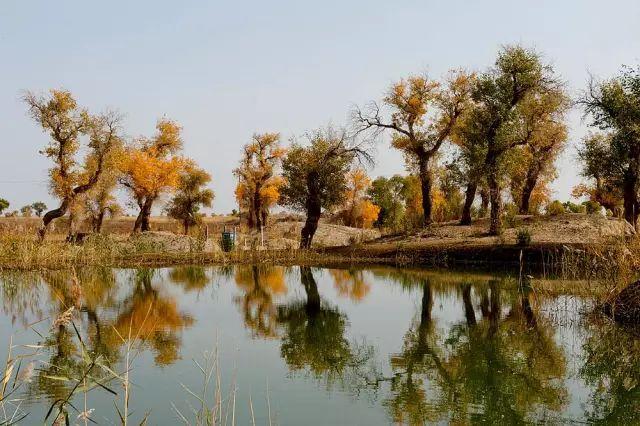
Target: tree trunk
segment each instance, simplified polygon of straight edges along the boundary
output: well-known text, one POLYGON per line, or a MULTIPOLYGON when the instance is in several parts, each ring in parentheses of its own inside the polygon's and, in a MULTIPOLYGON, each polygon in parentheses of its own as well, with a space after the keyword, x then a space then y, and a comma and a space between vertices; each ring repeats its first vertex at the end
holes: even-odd
POLYGON ((321 213, 320 189, 318 183, 318 177, 317 173, 313 172, 307 176, 307 188, 308 192, 307 196, 306 205, 307 215, 304 227, 302 228, 301 235, 300 248, 311 248, 311 243, 317 228, 321 213))
POLYGON ((150 218, 153 201, 151 199, 145 204, 145 208, 142 210, 141 231, 143 232, 150 231, 150 218))
POLYGON ((471 210, 475 197, 477 189, 477 182, 473 181, 467 184, 467 188, 465 192, 465 201, 460 222, 460 225, 471 225, 472 221, 471 214, 471 210))
POLYGON ((432 201, 431 197, 432 181, 432 173, 430 169, 430 158, 427 156, 421 156, 419 160, 419 176, 421 184, 422 203, 423 213, 423 225, 428 227, 432 222, 432 201))
POLYGON ((533 192, 536 186, 539 174, 540 168, 537 163, 532 164, 527 173, 523 187, 521 197, 519 209, 519 214, 529 214, 530 210, 530 199, 533 192))
POLYGON ((61 217, 65 214, 68 209, 71 200, 69 198, 65 198, 59 207, 55 209, 49 211, 44 215, 42 227, 38 230, 40 241, 43 241, 45 237, 48 230, 49 225, 53 220, 61 217))
POLYGON ((494 161, 489 164, 487 178, 487 182, 489 186, 490 204, 490 220, 489 235, 499 235, 501 228, 501 217, 500 217, 502 209, 500 188, 499 185, 497 173, 497 166, 494 161))
POLYGON ((135 221, 133 233, 145 232, 150 230, 150 225, 149 221, 151 213, 153 202, 153 198, 147 196, 142 203, 140 211, 135 221))
POLYGON ((186 220, 183 220, 183 223, 184 235, 188 235, 189 229, 189 223, 188 219, 184 219, 186 220))
POLYGON ((263 227, 261 212, 262 208, 261 207, 261 201, 259 189, 256 184, 256 189, 254 192, 253 209, 254 227, 259 230, 263 227))
POLYGON ((489 193, 487 189, 483 186, 480 190, 481 205, 480 206, 479 216, 483 218, 486 217, 488 210, 490 200, 489 197, 489 193))
POLYGON ((105 214, 105 210, 100 210, 100 211, 95 221, 94 226, 94 232, 99 234, 101 231, 104 219, 105 214))
POLYGON ((67 239, 65 239, 69 242, 75 242, 76 240, 77 233, 76 226, 76 214, 75 214, 73 209, 72 208, 69 215, 68 228, 68 232, 67 239))
POLYGON ((633 226, 637 231, 638 209, 639 205, 638 201, 637 192, 638 178, 637 174, 632 171, 627 171, 623 183, 623 196, 624 216, 625 220, 633 226))

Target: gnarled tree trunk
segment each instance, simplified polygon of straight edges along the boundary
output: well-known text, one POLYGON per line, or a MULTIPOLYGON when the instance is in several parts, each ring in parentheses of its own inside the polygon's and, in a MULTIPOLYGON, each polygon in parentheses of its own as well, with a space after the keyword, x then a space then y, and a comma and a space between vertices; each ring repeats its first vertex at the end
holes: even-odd
POLYGON ((300 248, 311 248, 311 243, 317 229, 319 220, 321 215, 321 210, 320 189, 318 183, 318 174, 315 172, 310 172, 307 177, 307 183, 308 193, 306 203, 306 220, 301 232, 300 248))
POLYGON ((529 168, 526 175, 525 180, 522 191, 519 209, 519 214, 528 214, 530 211, 530 202, 531 196, 536 186, 537 182, 540 172, 541 166, 538 162, 534 162, 529 168))
POLYGON ((419 159, 419 176, 421 184, 422 203, 423 213, 423 225, 428 227, 432 222, 432 202, 431 193, 433 182, 432 172, 430 168, 430 160, 429 156, 423 155, 419 159))
POLYGON ((49 211, 45 214, 43 218, 43 222, 42 226, 39 231, 39 237, 41 241, 45 239, 46 233, 51 222, 55 219, 62 217, 66 212, 71 202, 71 198, 66 198, 62 200, 61 205, 57 208, 49 211))
POLYGON ((486 217, 488 210, 490 201, 489 192, 485 186, 482 186, 479 192, 481 200, 479 215, 479 216, 483 218, 486 217))
POLYGON ((462 212, 460 223, 460 225, 471 225, 472 221, 471 214, 471 209, 476 195, 477 187, 477 182, 473 181, 467 184, 467 188, 465 192, 465 201, 462 212))
POLYGON ((150 197, 146 197, 139 205, 141 204, 141 208, 139 213, 134 224, 133 233, 145 232, 150 230, 150 217, 153 203, 154 199, 150 197))
POLYGON ((96 219, 95 218, 94 228, 94 232, 97 233, 101 233, 101 231, 105 215, 105 210, 101 209, 96 219))

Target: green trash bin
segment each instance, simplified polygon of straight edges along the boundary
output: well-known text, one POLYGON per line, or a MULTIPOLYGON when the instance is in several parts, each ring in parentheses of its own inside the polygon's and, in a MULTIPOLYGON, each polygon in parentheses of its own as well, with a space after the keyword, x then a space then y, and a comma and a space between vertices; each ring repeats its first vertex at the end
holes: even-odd
POLYGON ((221 244, 222 248, 223 251, 228 252, 233 250, 235 245, 235 232, 229 232, 226 231, 222 232, 221 244))

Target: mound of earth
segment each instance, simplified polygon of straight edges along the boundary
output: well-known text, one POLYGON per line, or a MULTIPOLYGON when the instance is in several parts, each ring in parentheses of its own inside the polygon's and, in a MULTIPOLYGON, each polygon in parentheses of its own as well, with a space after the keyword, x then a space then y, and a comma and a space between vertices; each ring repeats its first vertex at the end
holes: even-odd
POLYGON ((212 252, 221 250, 218 244, 210 238, 204 243, 190 236, 158 231, 147 231, 133 236, 129 238, 128 243, 134 245, 137 251, 167 252, 180 253, 194 251, 205 251, 212 252))
POLYGON ((569 213, 555 216, 518 216, 510 223, 503 221, 504 229, 501 236, 488 236, 489 220, 485 219, 475 220, 471 226, 461 226, 456 222, 434 224, 414 234, 389 236, 381 239, 380 244, 390 243, 423 246, 433 246, 515 244, 517 235, 520 230, 527 230, 531 236, 531 243, 579 244, 592 243, 607 243, 630 236, 635 233, 632 226, 622 219, 610 218, 599 215, 575 214, 569 213))
MULTIPOLYGON (((298 248, 300 239, 301 232, 304 222, 295 221, 295 222, 280 221, 272 224, 266 229, 263 236, 256 232, 246 235, 240 236, 237 244, 242 248, 261 247, 264 236, 264 249, 291 249, 298 248)), ((372 229, 361 229, 338 225, 320 222, 313 240, 313 247, 334 247, 347 246, 373 240, 380 237, 380 231, 372 229)))

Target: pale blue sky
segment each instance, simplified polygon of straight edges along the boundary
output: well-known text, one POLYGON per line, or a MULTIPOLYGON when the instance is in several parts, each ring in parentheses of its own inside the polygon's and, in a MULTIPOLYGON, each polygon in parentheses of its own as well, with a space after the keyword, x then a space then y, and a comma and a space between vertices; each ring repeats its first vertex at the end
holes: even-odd
MULTIPOLYGON (((0 129, 2 152, 0 159, 0 197, 8 198, 14 209, 37 200, 55 204, 47 192, 46 171, 50 164, 37 152, 46 142, 46 136, 30 121, 20 100, 21 90, 41 91, 63 87, 72 91, 80 102, 95 112, 110 106, 125 114, 126 135, 152 134, 157 118, 165 115, 180 122, 184 128, 185 151, 213 175, 212 187, 216 193, 214 211, 225 212, 234 207, 232 170, 237 162, 241 147, 254 132, 280 131, 285 139, 331 122, 337 125, 346 123, 351 106, 380 98, 391 82, 412 73, 426 72, 437 78, 454 66, 481 70, 492 64, 500 45, 518 43, 540 50, 576 94, 585 86, 589 72, 604 77, 615 74, 622 64, 640 64, 640 2, 636 0, 594 1, 407 1, 246 1, 226 2, 130 1, 0 0, 0 129)), ((560 177, 554 185, 558 198, 567 199, 571 187, 579 181, 574 146, 587 130, 577 110, 571 114, 571 143, 560 163, 560 177)), ((373 175, 403 172, 402 156, 383 142, 378 147, 373 175)))

